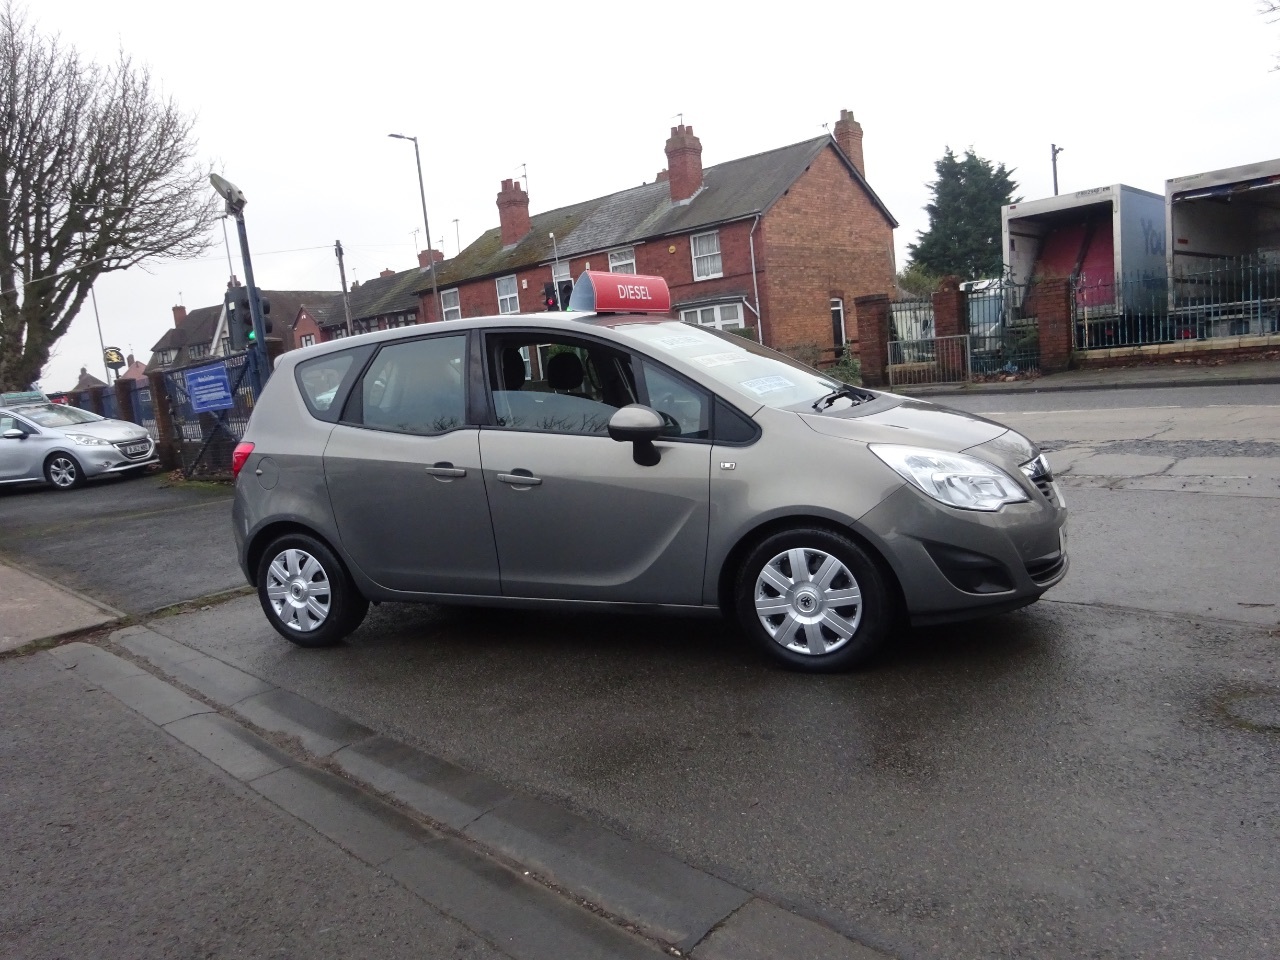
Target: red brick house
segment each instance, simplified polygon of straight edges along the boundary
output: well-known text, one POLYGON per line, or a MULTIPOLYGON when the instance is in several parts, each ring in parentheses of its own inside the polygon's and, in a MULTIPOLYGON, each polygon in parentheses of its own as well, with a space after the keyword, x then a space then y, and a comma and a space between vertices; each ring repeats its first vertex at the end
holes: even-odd
POLYGON ((753 327, 764 344, 788 350, 837 347, 857 337, 851 310, 854 298, 891 290, 895 275, 892 233, 897 223, 865 179, 861 127, 846 109, 831 134, 703 169, 701 144, 690 126, 674 127, 665 146, 667 166, 653 183, 531 216, 527 194, 518 183, 504 180, 497 198, 499 223, 452 259, 436 265, 441 307, 433 305, 430 271, 424 263, 414 288, 421 300, 419 316, 429 320, 543 310, 545 284, 578 277, 586 269, 661 275, 671 288, 673 308, 684 320, 720 327, 753 327))

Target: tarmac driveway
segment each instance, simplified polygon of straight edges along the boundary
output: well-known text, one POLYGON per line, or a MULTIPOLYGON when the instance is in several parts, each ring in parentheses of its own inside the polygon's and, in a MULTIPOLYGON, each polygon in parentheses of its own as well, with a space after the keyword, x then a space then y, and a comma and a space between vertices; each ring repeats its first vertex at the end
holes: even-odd
POLYGON ((245 585, 237 564, 230 520, 232 488, 228 485, 204 483, 170 483, 164 474, 137 478, 113 478, 91 482, 69 493, 42 486, 0 486, 0 557, 24 569, 44 575, 129 614, 140 615, 168 605, 245 585))

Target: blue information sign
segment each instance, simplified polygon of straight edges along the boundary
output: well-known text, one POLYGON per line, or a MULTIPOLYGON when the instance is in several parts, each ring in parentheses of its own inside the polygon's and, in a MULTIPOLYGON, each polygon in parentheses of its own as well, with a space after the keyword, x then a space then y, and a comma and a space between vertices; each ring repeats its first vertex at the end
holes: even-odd
POLYGON ((193 412, 201 413, 232 408, 234 401, 230 387, 227 369, 223 364, 217 364, 186 371, 185 377, 186 386, 193 412))

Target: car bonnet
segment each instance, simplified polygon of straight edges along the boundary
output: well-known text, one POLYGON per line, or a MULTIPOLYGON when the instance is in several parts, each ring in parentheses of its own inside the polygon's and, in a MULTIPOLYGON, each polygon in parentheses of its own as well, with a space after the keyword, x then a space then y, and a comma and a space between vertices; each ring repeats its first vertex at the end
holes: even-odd
POLYGON ((887 409, 860 413, 858 405, 836 413, 799 413, 800 418, 815 432, 833 437, 871 443, 891 443, 916 446, 952 452, 959 452, 993 441, 1010 431, 1006 426, 979 416, 920 401, 907 399, 887 409))

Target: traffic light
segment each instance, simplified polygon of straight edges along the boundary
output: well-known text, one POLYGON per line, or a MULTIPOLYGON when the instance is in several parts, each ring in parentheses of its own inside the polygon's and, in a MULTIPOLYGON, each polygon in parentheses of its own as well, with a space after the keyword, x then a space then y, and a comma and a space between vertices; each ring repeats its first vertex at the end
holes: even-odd
POLYGON ((557 291, 555 282, 546 282, 544 285, 544 309, 547 311, 556 311, 561 308, 557 299, 557 291))
POLYGON ((558 283, 560 310, 568 310, 573 288, 573 280, 562 280, 558 283))
MULTIPOLYGON (((227 327, 231 352, 242 352, 257 342, 253 324, 248 287, 238 286, 228 289, 224 297, 224 302, 227 313, 227 327)), ((264 335, 272 332, 272 324, 269 316, 271 307, 269 300, 262 296, 259 288, 257 292, 262 316, 264 335)))

